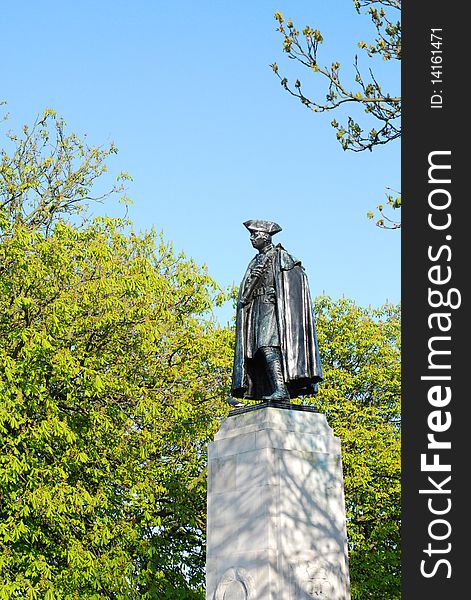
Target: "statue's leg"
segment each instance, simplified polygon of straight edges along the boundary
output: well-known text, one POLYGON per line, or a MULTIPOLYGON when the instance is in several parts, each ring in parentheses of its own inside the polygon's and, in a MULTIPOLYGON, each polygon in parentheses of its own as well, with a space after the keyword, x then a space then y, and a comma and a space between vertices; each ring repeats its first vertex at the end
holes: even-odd
POLYGON ((259 349, 264 356, 269 377, 273 390, 272 394, 269 396, 264 396, 262 400, 287 400, 290 396, 284 380, 281 359, 281 350, 277 347, 270 347, 266 346, 259 349))

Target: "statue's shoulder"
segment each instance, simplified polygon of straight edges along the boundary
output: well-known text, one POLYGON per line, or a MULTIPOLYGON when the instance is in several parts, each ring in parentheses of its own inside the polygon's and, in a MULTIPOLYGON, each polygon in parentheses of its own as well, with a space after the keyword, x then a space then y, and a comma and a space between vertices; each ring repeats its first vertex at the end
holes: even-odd
POLYGON ((302 268, 301 261, 291 254, 285 250, 281 244, 278 244, 275 248, 279 261, 280 266, 282 270, 290 270, 297 266, 302 268))

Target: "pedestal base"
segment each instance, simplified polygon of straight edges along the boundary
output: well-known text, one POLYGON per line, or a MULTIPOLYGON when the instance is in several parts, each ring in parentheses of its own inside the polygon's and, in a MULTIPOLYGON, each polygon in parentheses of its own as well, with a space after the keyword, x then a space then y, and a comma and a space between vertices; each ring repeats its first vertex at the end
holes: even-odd
POLYGON ((208 451, 207 600, 350 600, 347 558, 345 518, 340 443, 333 435, 324 415, 316 412, 263 407, 229 417, 223 423, 208 451))

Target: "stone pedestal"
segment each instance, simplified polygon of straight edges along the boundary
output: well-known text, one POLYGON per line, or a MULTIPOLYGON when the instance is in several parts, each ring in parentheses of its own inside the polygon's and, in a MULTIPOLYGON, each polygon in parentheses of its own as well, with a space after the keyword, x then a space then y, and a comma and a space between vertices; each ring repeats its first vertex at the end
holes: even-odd
POLYGON ((206 600, 350 600, 340 442, 333 434, 323 414, 309 411, 265 406, 234 415, 224 420, 214 442, 209 444, 208 469, 207 585, 206 600))

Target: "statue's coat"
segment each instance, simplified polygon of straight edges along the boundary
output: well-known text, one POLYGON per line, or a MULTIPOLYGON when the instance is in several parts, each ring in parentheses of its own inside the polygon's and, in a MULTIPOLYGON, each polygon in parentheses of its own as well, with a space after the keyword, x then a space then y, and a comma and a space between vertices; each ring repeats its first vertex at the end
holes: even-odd
MULTIPOLYGON (((284 378, 291 397, 314 394, 316 383, 322 380, 322 374, 311 301, 306 274, 300 262, 286 251, 282 246, 275 246, 275 250, 273 265, 275 278, 276 311, 282 358, 284 378)), ((258 399, 270 394, 272 390, 263 366, 257 364, 258 357, 251 359, 247 358, 247 342, 250 334, 248 313, 251 305, 242 306, 241 301, 246 282, 255 263, 255 257, 249 265, 241 284, 236 319, 236 342, 234 360, 232 387, 232 397, 258 399)))

